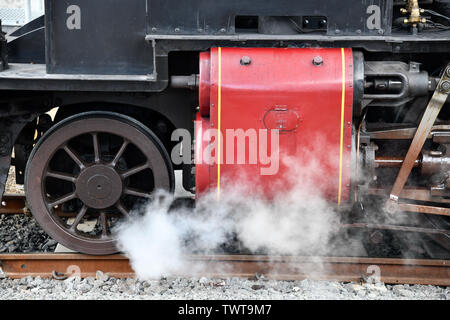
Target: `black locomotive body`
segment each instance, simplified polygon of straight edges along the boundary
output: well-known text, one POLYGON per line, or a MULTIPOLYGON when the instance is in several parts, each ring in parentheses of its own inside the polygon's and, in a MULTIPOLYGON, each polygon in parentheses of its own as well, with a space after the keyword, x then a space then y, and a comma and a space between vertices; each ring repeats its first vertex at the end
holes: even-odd
MULTIPOLYGON (((317 49, 336 49, 332 56, 340 60, 341 48, 351 50, 347 78, 352 103, 349 118, 349 160, 355 169, 343 189, 349 195, 341 206, 353 211, 368 199, 383 204, 382 217, 409 211, 415 222, 403 227, 427 234, 444 252, 450 249, 449 233, 450 199, 450 105, 446 99, 450 90, 450 0, 309 0, 299 1, 277 0, 232 0, 224 1, 194 0, 45 0, 45 15, 9 34, 0 36, 0 191, 3 195, 10 166, 15 167, 16 183, 25 184, 28 203, 42 227, 58 241, 78 251, 94 254, 108 254, 116 251, 114 240, 106 229, 117 215, 128 215, 136 203, 150 199, 153 191, 159 188, 174 191, 174 171, 183 170, 183 188, 194 195, 205 182, 203 168, 191 162, 173 162, 170 155, 184 153, 187 142, 173 141, 173 131, 183 129, 195 136, 194 120, 198 114, 214 124, 216 111, 214 77, 228 71, 226 64, 232 48, 244 49, 239 64, 252 68, 254 50, 268 48, 280 50, 291 49, 308 58, 308 67, 299 70, 307 77, 325 62, 317 55, 312 61, 308 54, 317 49), (98 219, 98 234, 84 234, 76 227, 88 217, 98 219), (215 66, 216 48, 223 48, 223 66, 215 66), (208 93, 206 111, 201 107, 205 89, 208 93), (58 107, 54 118, 47 114, 58 107)), ((278 107, 275 111, 282 133, 292 111, 278 107)), ((283 83, 283 79, 276 78, 264 90, 270 91, 283 83)), ((336 59, 331 70, 341 71, 341 61, 336 59)), ((351 221, 356 227, 364 213, 357 214, 351 221)), ((323 83, 342 76, 331 75, 320 79, 323 83)), ((333 91, 331 84, 321 94, 326 96, 333 91)), ((262 57, 268 58, 274 53, 262 52, 262 57)))

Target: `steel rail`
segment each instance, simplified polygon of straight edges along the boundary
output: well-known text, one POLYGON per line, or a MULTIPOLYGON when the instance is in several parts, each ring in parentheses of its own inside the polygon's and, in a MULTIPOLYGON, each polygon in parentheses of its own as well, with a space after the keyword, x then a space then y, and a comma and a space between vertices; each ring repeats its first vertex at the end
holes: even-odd
MULTIPOLYGON (((283 280, 330 280, 348 282, 360 282, 365 281, 369 278, 379 276, 379 280, 387 284, 414 284, 450 286, 450 261, 440 260, 415 260, 393 259, 321 257, 299 257, 228 255, 212 255, 208 256, 187 256, 184 269, 190 272, 181 272, 175 276, 223 278, 237 277, 244 278, 253 278, 257 275, 264 275, 266 279, 283 280)), ((4 275, 14 279, 30 276, 37 277, 63 279, 74 275, 82 278, 95 277, 98 270, 117 278, 127 278, 136 277, 128 259, 122 255, 108 256, 89 256, 77 254, 6 254, 0 256, 0 267, 4 275)))

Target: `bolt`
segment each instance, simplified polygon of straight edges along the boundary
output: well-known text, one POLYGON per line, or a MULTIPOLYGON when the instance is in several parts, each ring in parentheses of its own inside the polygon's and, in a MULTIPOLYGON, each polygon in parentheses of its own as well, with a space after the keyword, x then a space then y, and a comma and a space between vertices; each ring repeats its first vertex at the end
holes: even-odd
POLYGON ((240 63, 242 66, 246 66, 250 65, 252 61, 251 62, 251 58, 247 56, 243 56, 240 61, 240 63))
POLYGON ((155 28, 154 26, 152 29, 152 32, 156 32, 157 30, 156 26, 155 28))
POLYGON ((314 57, 313 61, 313 65, 318 66, 322 65, 323 63, 323 58, 321 56, 317 56, 315 57, 314 57))
POLYGON ((391 199, 386 203, 384 208, 387 213, 393 216, 394 215, 398 212, 398 202, 394 200, 391 199))
POLYGON ((225 30, 227 29, 224 28, 220 29, 221 34, 222 33, 225 33, 227 31, 225 30))
POLYGON ((447 76, 450 77, 450 67, 448 67, 446 71, 447 76))
POLYGON ((450 81, 447 81, 447 80, 443 82, 442 83, 440 88, 443 93, 448 93, 450 90, 450 81))
POLYGON ((373 244, 380 244, 383 240, 384 236, 383 235, 380 231, 374 231, 370 236, 370 242, 373 244))
POLYGON ((175 28, 175 32, 178 32, 176 33, 180 32, 180 28, 175 28))

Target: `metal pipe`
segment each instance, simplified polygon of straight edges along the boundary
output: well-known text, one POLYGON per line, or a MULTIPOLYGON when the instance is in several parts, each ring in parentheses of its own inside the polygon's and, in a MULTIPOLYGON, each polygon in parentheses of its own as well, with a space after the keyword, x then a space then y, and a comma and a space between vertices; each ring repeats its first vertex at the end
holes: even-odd
POLYGON ((199 85, 199 76, 197 75, 192 75, 190 76, 172 76, 170 85, 172 88, 185 89, 189 89, 194 90, 198 89, 199 85))
MULTIPOLYGON (((400 168, 404 162, 404 158, 398 157, 376 157, 375 160, 376 167, 391 168, 400 168)), ((414 163, 414 168, 420 167, 421 163, 421 162, 418 158, 414 163)))

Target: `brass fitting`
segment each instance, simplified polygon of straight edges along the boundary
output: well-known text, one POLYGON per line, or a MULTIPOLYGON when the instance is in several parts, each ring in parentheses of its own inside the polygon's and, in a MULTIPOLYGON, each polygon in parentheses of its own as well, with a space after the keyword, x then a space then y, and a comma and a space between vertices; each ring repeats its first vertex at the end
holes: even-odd
POLYGON ((424 13, 424 9, 421 9, 419 6, 418 0, 408 0, 407 7, 405 8, 401 8, 400 10, 402 14, 406 14, 409 13, 409 18, 405 19, 404 20, 404 24, 408 24, 414 26, 412 27, 417 27, 418 22, 419 23, 426 23, 426 19, 422 18, 420 14, 424 13))

